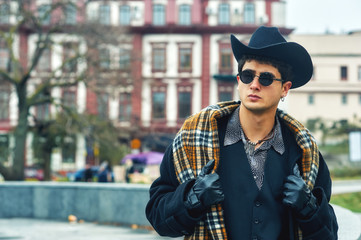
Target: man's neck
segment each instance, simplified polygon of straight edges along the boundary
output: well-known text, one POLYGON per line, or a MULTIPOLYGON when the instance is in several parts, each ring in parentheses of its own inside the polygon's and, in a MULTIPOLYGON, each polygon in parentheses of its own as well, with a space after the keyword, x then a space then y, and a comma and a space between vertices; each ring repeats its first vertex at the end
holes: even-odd
POLYGON ((259 113, 257 113, 250 111, 243 106, 241 104, 239 115, 240 113, 240 122, 242 126, 242 128, 244 132, 250 141, 255 142, 256 142, 262 139, 268 135, 272 130, 274 126, 275 122, 275 116, 276 112, 275 110, 259 113))

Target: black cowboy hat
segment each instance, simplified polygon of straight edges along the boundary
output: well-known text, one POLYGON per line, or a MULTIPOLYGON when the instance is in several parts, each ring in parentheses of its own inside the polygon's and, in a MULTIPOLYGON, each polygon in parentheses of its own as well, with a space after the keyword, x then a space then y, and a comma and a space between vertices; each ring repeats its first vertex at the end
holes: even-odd
POLYGON ((233 53, 237 61, 242 58, 243 55, 256 55, 268 57, 291 65, 293 71, 292 88, 297 88, 306 84, 312 76, 313 70, 313 66, 311 58, 306 49, 297 43, 293 42, 287 42, 276 27, 270 27, 260 26, 253 34, 247 47, 232 34, 231 37, 231 42, 233 53))

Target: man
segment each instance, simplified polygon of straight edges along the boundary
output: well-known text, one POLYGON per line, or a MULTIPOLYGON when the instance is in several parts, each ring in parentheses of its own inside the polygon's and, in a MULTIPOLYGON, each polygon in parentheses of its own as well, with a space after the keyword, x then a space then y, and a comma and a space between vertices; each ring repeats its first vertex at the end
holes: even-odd
POLYGON ((91 165, 87 163, 85 167, 84 176, 84 181, 87 182, 92 182, 93 180, 93 174, 92 170, 91 165))
POLYGON ((231 34, 232 49, 238 64, 238 73, 237 77, 240 102, 225 102, 210 106, 187 119, 171 145, 167 150, 160 168, 161 175, 150 187, 150 200, 146 209, 147 218, 160 235, 175 237, 184 235, 187 239, 337 239, 338 226, 334 212, 329 203, 331 192, 331 182, 328 169, 311 134, 297 120, 277 109, 279 101, 285 97, 290 89, 300 87, 307 83, 312 76, 313 66, 308 52, 299 44, 286 41, 276 28, 262 26, 255 31, 247 47, 231 34))

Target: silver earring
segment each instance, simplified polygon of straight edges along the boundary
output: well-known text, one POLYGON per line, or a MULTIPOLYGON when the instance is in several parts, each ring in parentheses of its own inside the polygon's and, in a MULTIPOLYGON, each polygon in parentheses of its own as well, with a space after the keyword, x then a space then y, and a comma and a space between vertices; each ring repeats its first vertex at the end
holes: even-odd
POLYGON ((284 102, 285 98, 286 97, 281 97, 281 101, 284 102))

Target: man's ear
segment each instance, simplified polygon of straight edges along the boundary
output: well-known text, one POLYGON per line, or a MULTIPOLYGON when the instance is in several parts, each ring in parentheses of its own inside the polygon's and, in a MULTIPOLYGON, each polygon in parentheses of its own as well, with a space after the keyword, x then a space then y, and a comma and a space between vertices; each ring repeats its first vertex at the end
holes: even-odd
POLYGON ((288 92, 292 86, 292 82, 290 81, 286 81, 288 82, 283 83, 282 87, 283 89, 283 97, 286 97, 288 93, 288 92))
POLYGON ((238 84, 240 80, 240 77, 238 73, 237 75, 237 80, 238 84))

